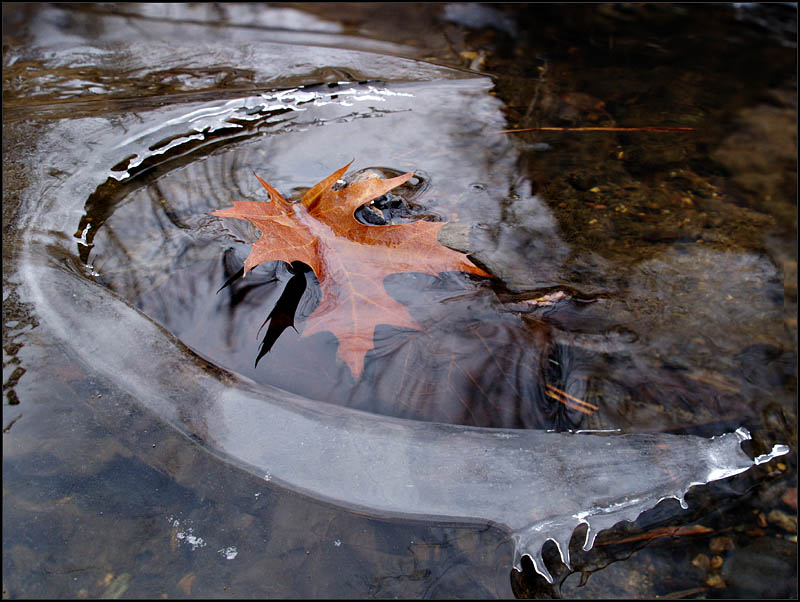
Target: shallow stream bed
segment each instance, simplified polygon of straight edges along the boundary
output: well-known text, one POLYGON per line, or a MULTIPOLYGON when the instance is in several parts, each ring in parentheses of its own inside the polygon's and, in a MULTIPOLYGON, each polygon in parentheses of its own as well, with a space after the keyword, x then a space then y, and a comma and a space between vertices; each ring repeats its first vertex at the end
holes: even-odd
POLYGON ((373 4, 125 4, 3 5, 3 593, 4 597, 796 597, 797 340, 796 11, 788 6, 373 4), (239 200, 267 200, 255 172, 290 199, 352 160, 347 182, 369 173, 387 177, 414 171, 410 182, 355 212, 358 220, 378 227, 421 219, 446 223, 439 242, 466 254, 490 275, 398 273, 384 279, 385 291, 408 309, 419 329, 379 325, 358 378, 336 352, 340 343, 330 332, 303 336, 303 324, 320 302, 320 285, 309 270, 272 260, 218 291, 240 268, 259 232, 244 222, 208 215, 239 200), (598 483, 625 484, 627 511, 592 499, 598 483), (275 332, 259 328, 276 305, 292 307, 296 329, 275 332), (739 441, 750 458, 789 448, 754 467, 738 450, 739 441))

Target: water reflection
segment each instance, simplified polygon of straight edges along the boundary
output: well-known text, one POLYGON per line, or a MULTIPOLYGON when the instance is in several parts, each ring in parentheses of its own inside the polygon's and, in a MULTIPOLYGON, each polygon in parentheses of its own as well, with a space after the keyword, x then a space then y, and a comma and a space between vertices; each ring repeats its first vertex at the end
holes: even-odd
MULTIPOLYGON (((785 348, 780 322, 781 281, 771 264, 757 255, 675 246, 648 260, 624 268, 563 239, 563 230, 545 198, 531 192, 531 180, 513 171, 519 155, 514 140, 499 134, 500 106, 476 81, 419 86, 340 85, 334 89, 282 92, 279 100, 254 98, 196 110, 168 121, 176 155, 164 151, 164 133, 155 129, 146 135, 159 141, 118 169, 124 172, 120 188, 99 190, 88 202, 81 249, 101 281, 159 321, 202 357, 241 374, 311 398, 399 417, 481 426, 563 429, 686 430, 709 434, 734 427, 759 412, 759 391, 741 379, 740 364, 731 358, 756 341, 781 358, 785 348), (450 221, 441 242, 470 253, 497 278, 482 284, 458 274, 396 274, 383 281, 387 292, 408 308, 421 330, 376 327, 364 374, 357 381, 336 356, 338 340, 329 332, 303 338, 303 322, 319 303, 319 287, 313 275, 277 262, 267 262, 240 281, 235 277, 258 232, 245 221, 212 219, 205 214, 238 200, 263 198, 251 172, 269 170, 269 178, 289 198, 300 196, 306 181, 320 179, 304 158, 341 135, 383 167, 360 168, 348 180, 371 170, 384 177, 415 169, 418 155, 427 158, 417 179, 356 212, 365 224, 401 223, 420 218, 450 221), (288 106, 290 112, 271 125, 272 137, 228 136, 227 123, 259 128, 288 106), (190 145, 180 128, 190 126, 203 133, 188 154, 180 147, 190 145), (269 325, 259 345, 253 343, 257 324, 269 325), (444 119, 445 106, 461 105, 461 111, 444 119), (474 154, 452 153, 469 145, 474 154), (392 140, 389 151, 379 141, 392 140)), ((553 149, 547 155, 554 164, 569 158, 553 149)))
MULTIPOLYGON (((541 355, 547 353, 546 334, 499 307, 491 291, 470 291, 472 286, 460 275, 438 278, 416 275, 389 277, 384 285, 399 301, 408 306, 423 331, 376 330, 375 349, 368 357, 368 370, 358 384, 335 359, 336 340, 331 336, 318 336, 306 341, 291 331, 284 334, 280 345, 259 372, 234 363, 235 370, 312 397, 394 415, 466 424, 575 427, 575 422, 562 416, 567 408, 552 401, 542 392, 541 355)), ((171 328, 198 351, 224 365, 231 365, 231 355, 252 361, 252 337, 256 321, 251 316, 269 310, 272 321, 258 353, 256 364, 273 344, 273 336, 288 325, 282 306, 290 291, 302 317, 308 317, 319 295, 315 279, 307 297, 301 304, 307 274, 297 274, 288 279, 285 265, 274 261, 255 270, 247 279, 231 283, 229 301, 223 306, 210 295, 220 280, 230 280, 238 271, 233 248, 226 250, 221 262, 208 259, 207 242, 231 243, 226 228, 241 228, 246 239, 254 240, 249 225, 212 223, 190 231, 187 220, 203 219, 162 203, 164 191, 157 185, 149 202, 152 212, 142 214, 134 198, 119 207, 94 237, 93 265, 101 281, 137 303, 139 307, 171 328), (203 233, 196 245, 189 240, 198 232, 203 233), (123 242, 118 230, 121 225, 129 242, 123 242), (156 244, 152 236, 161 231, 163 239, 156 244), (116 270, 119 261, 127 266, 116 270)))

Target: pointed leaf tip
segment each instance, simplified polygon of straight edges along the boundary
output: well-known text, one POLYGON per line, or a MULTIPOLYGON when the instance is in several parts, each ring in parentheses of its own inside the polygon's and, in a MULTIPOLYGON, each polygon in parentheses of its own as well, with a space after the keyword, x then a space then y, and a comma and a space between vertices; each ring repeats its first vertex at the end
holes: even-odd
POLYGON ((333 186, 346 172, 352 164, 354 160, 352 160, 343 167, 337 170, 310 188, 302 197, 301 202, 306 208, 310 210, 317 205, 322 195, 330 190, 333 186))
POLYGON ((254 172, 253 174, 265 189, 267 191, 271 201, 282 207, 285 211, 289 206, 289 205, 276 189, 269 184, 263 179, 254 172))

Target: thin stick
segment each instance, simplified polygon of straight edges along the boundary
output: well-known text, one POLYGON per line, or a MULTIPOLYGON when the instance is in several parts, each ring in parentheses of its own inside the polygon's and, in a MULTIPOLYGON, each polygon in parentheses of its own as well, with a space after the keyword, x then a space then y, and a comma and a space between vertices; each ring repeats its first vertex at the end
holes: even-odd
POLYGON ((607 541, 597 542, 597 546, 613 545, 632 542, 653 540, 658 538, 673 537, 677 537, 689 535, 695 535, 711 533, 713 529, 700 525, 690 525, 688 526, 664 527, 656 528, 650 531, 624 538, 607 541))
POLYGON ((550 397, 561 403, 567 407, 588 415, 592 415, 593 411, 585 408, 581 406, 576 405, 565 399, 563 399, 550 391, 546 391, 545 394, 550 397))
POLYGON ((515 133, 539 131, 554 131, 558 132, 577 131, 583 132, 586 131, 611 132, 686 132, 695 131, 694 128, 688 127, 612 127, 589 126, 585 127, 539 127, 511 129, 502 130, 498 133, 515 133))
POLYGON ((598 410, 599 407, 573 396, 549 384, 546 384, 546 388, 554 392, 558 395, 561 395, 568 399, 569 399, 576 403, 585 407, 591 408, 593 410, 598 410))

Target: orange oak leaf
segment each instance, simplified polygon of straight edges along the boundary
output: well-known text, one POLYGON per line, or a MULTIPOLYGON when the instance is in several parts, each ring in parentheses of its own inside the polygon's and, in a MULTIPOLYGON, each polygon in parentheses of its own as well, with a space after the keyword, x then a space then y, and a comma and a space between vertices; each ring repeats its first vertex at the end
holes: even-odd
POLYGON ((376 177, 352 183, 344 189, 334 191, 333 187, 353 161, 307 190, 299 203, 289 203, 272 186, 256 175, 270 196, 270 201, 234 201, 234 207, 211 212, 213 216, 239 218, 251 222, 261 233, 244 264, 244 275, 262 262, 275 260, 304 262, 313 270, 321 287, 322 296, 320 304, 307 320, 302 337, 323 331, 331 331, 339 340, 339 353, 357 380, 363 370, 365 354, 373 347, 374 327, 379 324, 413 328, 419 327, 406 308, 387 294, 382 281, 388 274, 403 272, 419 272, 435 275, 448 271, 462 271, 488 277, 487 273, 467 260, 466 255, 443 246, 437 241, 437 234, 445 222, 418 221, 413 223, 377 226, 361 224, 353 215, 357 208, 407 181, 413 173, 386 179, 376 177))

